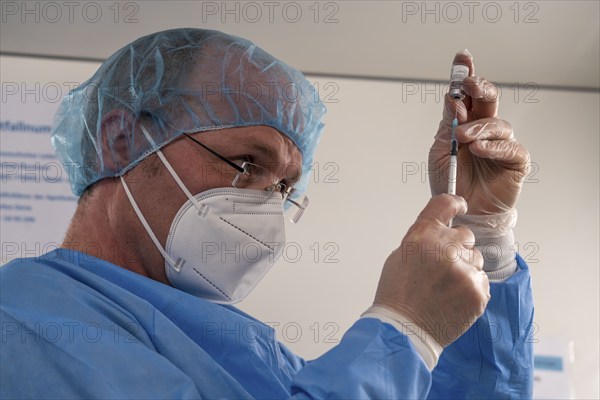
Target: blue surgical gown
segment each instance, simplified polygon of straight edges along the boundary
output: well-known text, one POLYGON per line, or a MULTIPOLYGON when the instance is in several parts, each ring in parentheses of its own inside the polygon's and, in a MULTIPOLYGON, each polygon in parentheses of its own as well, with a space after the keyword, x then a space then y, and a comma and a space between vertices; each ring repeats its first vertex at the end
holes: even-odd
POLYGON ((485 313, 462 337, 445 349, 436 368, 430 373, 408 338, 390 325, 371 318, 359 319, 345 334, 339 344, 316 360, 306 362, 277 341, 273 329, 234 307, 214 304, 86 254, 59 248, 39 258, 17 259, 0 268, 1 312, 0 395, 3 399, 24 398, 183 399, 216 398, 240 399, 251 398, 340 398, 347 399, 370 398, 392 399, 435 398, 529 398, 532 390, 532 305, 529 273, 526 264, 518 257, 519 271, 504 282, 491 284, 491 300, 485 313))

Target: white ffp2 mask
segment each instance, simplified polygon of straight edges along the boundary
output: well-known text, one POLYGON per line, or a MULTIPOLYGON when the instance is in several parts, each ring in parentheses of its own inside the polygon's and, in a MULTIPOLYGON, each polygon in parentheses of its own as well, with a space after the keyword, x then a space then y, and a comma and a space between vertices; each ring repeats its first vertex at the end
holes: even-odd
POLYGON ((219 188, 206 191, 194 196, 188 191, 160 150, 156 153, 188 199, 179 210, 172 223, 164 249, 153 233, 136 203, 124 179, 120 178, 131 204, 150 237, 165 259, 165 269, 170 283, 178 289, 216 303, 232 304, 243 300, 264 276, 280 256, 285 243, 285 234, 283 200, 279 193, 260 190, 229 188, 219 188))
POLYGON ((282 198, 277 192, 269 196, 266 191, 230 188, 220 188, 203 192, 194 197, 201 206, 199 211, 191 201, 187 201, 178 212, 172 224, 166 243, 166 252, 175 264, 165 263, 168 280, 177 288, 205 299, 220 303, 235 303, 244 299, 262 278, 280 256, 285 240, 282 198))

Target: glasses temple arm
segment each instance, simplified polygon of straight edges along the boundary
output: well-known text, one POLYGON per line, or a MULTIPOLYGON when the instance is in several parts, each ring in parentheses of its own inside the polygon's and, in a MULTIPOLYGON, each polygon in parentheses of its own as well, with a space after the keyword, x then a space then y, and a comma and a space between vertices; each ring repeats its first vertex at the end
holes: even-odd
POLYGON ((229 165, 235 169, 239 172, 243 173, 247 172, 243 168, 224 157, 217 153, 213 150, 203 144, 192 137, 188 134, 186 133, 182 133, 194 142, 215 156, 229 165))

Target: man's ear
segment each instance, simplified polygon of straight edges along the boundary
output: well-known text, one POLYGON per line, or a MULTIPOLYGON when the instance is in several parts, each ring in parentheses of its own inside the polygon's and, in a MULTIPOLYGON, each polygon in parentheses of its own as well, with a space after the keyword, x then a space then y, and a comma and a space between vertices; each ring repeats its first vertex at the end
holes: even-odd
POLYGON ((135 123, 135 119, 130 111, 122 109, 116 109, 109 112, 103 116, 101 123, 102 156, 105 169, 116 172, 129 164, 135 157, 135 149, 132 148, 134 141, 133 139, 135 123))

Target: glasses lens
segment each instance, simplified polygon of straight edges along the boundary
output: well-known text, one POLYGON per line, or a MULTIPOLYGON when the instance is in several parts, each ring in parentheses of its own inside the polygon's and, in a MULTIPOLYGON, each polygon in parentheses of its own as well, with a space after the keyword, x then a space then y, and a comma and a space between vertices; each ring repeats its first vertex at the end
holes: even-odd
POLYGON ((284 205, 285 215, 291 222, 296 223, 300 220, 303 214, 309 203, 309 198, 305 195, 303 195, 298 198, 292 199, 288 197, 284 205))
POLYGON ((300 220, 309 203, 309 198, 305 195, 297 195, 294 188, 288 188, 277 179, 270 170, 253 163, 248 162, 244 162, 240 165, 244 170, 244 172, 238 172, 233 181, 232 186, 242 189, 246 188, 255 189, 266 189, 269 193, 268 197, 277 191, 285 201, 284 206, 284 214, 291 222, 296 223, 300 220))
POLYGON ((245 172, 238 172, 232 183, 233 186, 237 188, 250 188, 263 189, 272 185, 276 181, 274 181, 270 171, 258 165, 248 162, 243 162, 241 165, 245 172))

